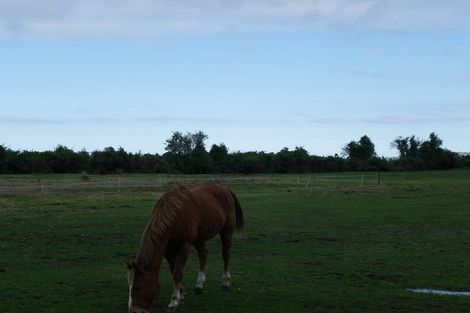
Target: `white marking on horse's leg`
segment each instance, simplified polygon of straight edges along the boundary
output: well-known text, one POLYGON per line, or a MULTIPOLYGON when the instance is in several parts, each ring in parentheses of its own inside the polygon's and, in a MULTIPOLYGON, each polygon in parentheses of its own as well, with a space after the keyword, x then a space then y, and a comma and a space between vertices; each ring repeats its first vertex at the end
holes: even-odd
POLYGON ((229 272, 228 271, 224 271, 223 275, 222 276, 222 283, 223 287, 230 287, 230 282, 231 276, 229 272))
POLYGON ((172 295, 171 300, 168 306, 168 308, 174 308, 178 306, 180 301, 181 300, 183 299, 182 295, 179 289, 177 288, 176 287, 172 295))
POLYGON ((132 302, 131 292, 133 284, 134 283, 131 283, 129 289, 129 294, 128 307, 129 311, 131 310, 132 302))
POLYGON ((206 276, 204 272, 200 271, 199 271, 197 280, 196 287, 197 288, 203 289, 203 286, 205 282, 206 278, 206 276))
POLYGON ((182 303, 184 302, 184 294, 183 289, 180 289, 180 297, 179 302, 182 303))

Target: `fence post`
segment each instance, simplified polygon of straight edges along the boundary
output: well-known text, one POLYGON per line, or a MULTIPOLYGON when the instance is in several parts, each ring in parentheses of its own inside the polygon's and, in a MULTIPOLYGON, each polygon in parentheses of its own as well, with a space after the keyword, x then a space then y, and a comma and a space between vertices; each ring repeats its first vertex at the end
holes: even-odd
POLYGON ((377 172, 377 177, 378 185, 382 184, 381 183, 381 178, 380 171, 377 172))
POLYGON ((364 175, 362 175, 361 178, 361 188, 363 185, 364 175))
POLYGON ((120 182, 120 177, 121 176, 117 175, 118 179, 118 194, 120 191, 120 186, 121 180, 120 182))

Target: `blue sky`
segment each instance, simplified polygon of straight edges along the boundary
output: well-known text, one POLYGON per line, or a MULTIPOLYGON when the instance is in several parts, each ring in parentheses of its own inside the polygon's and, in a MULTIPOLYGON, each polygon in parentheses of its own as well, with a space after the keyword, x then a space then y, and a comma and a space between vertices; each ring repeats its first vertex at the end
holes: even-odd
POLYGON ((108 146, 121 147, 133 152, 164 152, 164 143, 173 131, 203 131, 209 135, 208 144, 224 142, 232 151, 264 150, 276 152, 285 147, 304 146, 311 154, 328 155, 339 153, 345 144, 366 134, 374 141, 378 155, 393 156, 398 153, 390 148, 390 142, 398 136, 416 135, 424 139, 434 131, 444 140, 444 146, 454 151, 469 151, 470 123, 470 53, 470 3, 466 1, 402 1, 374 0, 266 1, 187 0, 182 2, 98 0, 91 5, 85 1, 66 2, 55 0, 47 0, 39 6, 36 1, 24 0, 13 1, 0 0, 0 142, 14 149, 39 150, 53 149, 59 143, 77 150, 84 148, 90 151, 108 146))

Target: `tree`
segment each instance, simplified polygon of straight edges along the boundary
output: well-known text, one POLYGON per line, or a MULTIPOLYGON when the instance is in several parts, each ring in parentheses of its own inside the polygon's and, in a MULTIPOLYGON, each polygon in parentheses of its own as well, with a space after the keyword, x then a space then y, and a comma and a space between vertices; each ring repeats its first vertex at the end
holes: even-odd
POLYGON ((425 159, 429 160, 435 158, 443 150, 441 147, 443 142, 434 132, 429 135, 429 140, 425 141, 423 141, 421 145, 418 150, 419 150, 419 154, 425 159))
POLYGON ((213 162, 214 168, 215 171, 224 173, 229 171, 229 162, 230 160, 227 147, 224 143, 218 144, 220 145, 213 144, 209 152, 209 154, 213 162))
POLYGON ((2 174, 6 172, 6 160, 7 149, 4 145, 0 145, 0 174, 2 174))
POLYGON ((189 133, 188 132, 187 137, 189 137, 191 141, 191 146, 192 150, 196 149, 196 147, 201 146, 205 148, 205 144, 204 141, 209 138, 208 137, 205 133, 201 131, 197 131, 196 133, 189 133))
POLYGON ((191 161, 192 167, 194 170, 196 174, 202 174, 209 173, 212 167, 212 160, 209 153, 206 150, 203 144, 200 143, 196 145, 191 154, 191 161))
POLYGON ((292 153, 295 160, 296 167, 296 171, 299 172, 306 172, 310 170, 310 157, 308 151, 302 147, 297 146, 295 149, 292 153))
POLYGON ((0 145, 0 173, 22 174, 31 173, 76 173, 84 170, 100 174, 117 173, 146 173, 150 172, 169 173, 173 172, 188 173, 278 173, 316 171, 381 170, 406 170, 447 169, 470 166, 470 157, 461 156, 444 148, 442 139, 434 132, 430 134, 428 139, 422 141, 413 135, 408 137, 397 137, 390 145, 399 151, 400 157, 397 161, 376 157, 375 147, 370 138, 364 134, 358 141, 351 141, 343 147, 343 156, 334 155, 326 157, 311 155, 303 147, 297 146, 293 151, 285 148, 276 153, 267 153, 262 151, 236 152, 231 153, 225 144, 214 144, 208 152, 204 143, 209 138, 202 130, 192 133, 173 132, 170 138, 165 141, 166 153, 162 156, 155 154, 128 153, 121 146, 117 149, 109 147, 89 153, 84 150, 76 152, 61 144, 51 151, 18 151, 12 150, 4 145, 0 145))
POLYGON ((391 144, 392 147, 397 149, 401 158, 406 158, 409 152, 408 137, 404 138, 400 136, 395 139, 394 140, 391 144))
POLYGON ((392 142, 392 146, 398 149, 400 156, 400 162, 398 162, 400 168, 412 170, 435 169, 448 169, 457 167, 462 163, 457 154, 446 149, 442 148, 443 141, 438 136, 436 133, 432 132, 429 136, 429 140, 422 141, 418 140, 414 135, 410 137, 398 137, 392 142))
POLYGON ((442 148, 443 141, 438 137, 438 135, 433 132, 429 135, 429 139, 427 141, 423 141, 419 148, 418 152, 420 156, 424 161, 427 168, 432 169, 448 169, 456 167, 458 157, 456 153, 450 151, 442 148))
POLYGON ((409 151, 408 156, 414 158, 418 157, 418 154, 419 148, 421 145, 421 141, 418 139, 413 135, 414 136, 409 137, 408 141, 409 143, 409 151))
POLYGON ((252 151, 246 152, 241 152, 237 151, 239 152, 232 153, 231 157, 233 160, 233 164, 232 171, 238 173, 250 174, 255 173, 262 173, 266 172, 266 167, 265 158, 266 154, 263 152, 252 151))
POLYGON ((187 170, 189 162, 189 158, 192 150, 191 143, 192 142, 190 137, 184 135, 180 132, 177 131, 172 133, 172 137, 166 140, 166 144, 165 149, 168 152, 164 155, 170 166, 170 167, 177 171, 184 172, 187 170))
POLYGON ((343 149, 344 154, 347 155, 348 159, 355 159, 365 161, 371 160, 374 157, 376 157, 375 146, 367 135, 363 135, 358 142, 352 141, 346 145, 343 149))
POLYGON ((228 156, 228 149, 224 143, 222 143, 219 145, 213 144, 210 150, 210 155, 214 162, 214 164, 220 164, 227 160, 228 156))
POLYGON ((391 146, 395 148, 399 151, 400 159, 410 158, 414 158, 418 157, 418 152, 422 142, 413 135, 414 136, 408 137, 397 137, 391 144, 391 146))
POLYGON ((193 133, 189 132, 185 135, 177 131, 172 133, 172 137, 166 140, 165 150, 168 152, 164 155, 173 168, 178 171, 185 173, 202 172, 206 172, 209 170, 211 163, 210 157, 205 148, 204 141, 209 137, 201 131, 193 133))
POLYGON ((166 140, 166 144, 165 149, 170 155, 178 157, 189 156, 192 150, 192 139, 190 135, 184 135, 180 132, 176 131, 172 133, 172 137, 166 140))
POLYGON ((295 172, 296 165, 296 161, 293 153, 286 147, 285 147, 279 151, 276 155, 276 171, 279 172, 284 173, 295 172))
POLYGON ((92 171, 101 174, 131 172, 131 155, 129 154, 121 147, 117 150, 112 147, 107 147, 100 151, 92 151, 90 158, 90 167, 92 171))
POLYGON ((52 156, 53 160, 52 162, 53 172, 58 173, 78 173, 83 170, 85 166, 84 161, 81 157, 72 150, 62 145, 58 145, 53 152, 52 156))

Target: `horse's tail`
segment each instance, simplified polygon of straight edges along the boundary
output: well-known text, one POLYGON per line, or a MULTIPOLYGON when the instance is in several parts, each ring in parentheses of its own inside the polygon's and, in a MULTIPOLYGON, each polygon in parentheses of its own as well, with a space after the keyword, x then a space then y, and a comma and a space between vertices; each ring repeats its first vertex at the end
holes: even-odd
POLYGON ((244 228, 244 218, 242 209, 237 197, 230 189, 229 191, 234 201, 235 207, 235 215, 236 219, 235 224, 235 230, 239 232, 243 230, 244 228))

